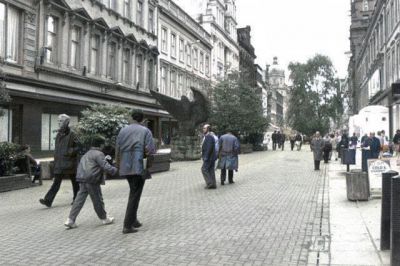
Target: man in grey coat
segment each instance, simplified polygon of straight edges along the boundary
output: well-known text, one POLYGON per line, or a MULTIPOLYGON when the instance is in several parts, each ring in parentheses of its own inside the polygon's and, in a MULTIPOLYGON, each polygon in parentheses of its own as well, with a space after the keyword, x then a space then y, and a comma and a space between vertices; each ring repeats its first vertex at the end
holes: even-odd
POLYGON ((123 233, 125 234, 137 232, 137 228, 142 225, 137 218, 137 212, 141 196, 145 182, 145 169, 143 163, 146 156, 150 156, 156 152, 151 131, 147 128, 140 124, 143 121, 144 115, 142 110, 133 110, 131 114, 132 122, 129 126, 122 128, 118 135, 116 142, 116 160, 119 167, 119 175, 126 178, 130 187, 130 191, 127 208, 124 221, 123 233))
POLYGON ((78 143, 78 139, 75 133, 69 128, 70 117, 65 114, 61 114, 58 118, 59 128, 58 132, 56 136, 55 144, 54 157, 54 178, 53 183, 51 187, 47 193, 44 198, 39 200, 40 203, 50 208, 52 204, 56 195, 59 190, 62 180, 62 179, 66 178, 70 179, 72 184, 73 190, 73 201, 77 194, 79 189, 79 185, 76 181, 76 172, 78 160, 78 149, 79 151, 78 143))
POLYGON ((312 140, 310 145, 312 152, 313 150, 314 162, 314 170, 320 170, 320 161, 321 161, 323 156, 324 140, 321 138, 320 133, 318 130, 315 134, 315 136, 312 140))
POLYGON ((88 152, 81 158, 78 168, 76 178, 80 185, 80 188, 77 196, 73 204, 68 218, 64 225, 70 229, 76 227, 75 221, 83 206, 89 194, 96 213, 104 225, 113 223, 114 219, 113 217, 109 217, 105 211, 103 199, 100 185, 105 184, 104 173, 105 172, 112 175, 116 174, 118 170, 107 161, 111 159, 110 155, 106 157, 101 150, 104 146, 105 141, 103 137, 99 136, 94 136, 92 139, 92 146, 88 152))
POLYGON ((233 180, 234 170, 237 171, 238 169, 238 156, 240 149, 240 145, 238 140, 229 130, 225 135, 221 136, 219 140, 219 156, 218 169, 221 169, 221 185, 224 185, 226 178, 226 172, 228 169, 228 178, 229 184, 233 184, 234 182, 233 180))

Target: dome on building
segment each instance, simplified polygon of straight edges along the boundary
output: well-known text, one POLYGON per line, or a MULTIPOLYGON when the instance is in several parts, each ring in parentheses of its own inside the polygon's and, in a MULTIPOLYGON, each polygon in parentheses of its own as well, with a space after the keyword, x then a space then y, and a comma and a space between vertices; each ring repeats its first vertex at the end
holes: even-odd
POLYGON ((284 76, 285 74, 285 72, 283 68, 279 65, 278 61, 278 57, 274 56, 276 57, 273 57, 273 63, 270 69, 270 76, 284 76))

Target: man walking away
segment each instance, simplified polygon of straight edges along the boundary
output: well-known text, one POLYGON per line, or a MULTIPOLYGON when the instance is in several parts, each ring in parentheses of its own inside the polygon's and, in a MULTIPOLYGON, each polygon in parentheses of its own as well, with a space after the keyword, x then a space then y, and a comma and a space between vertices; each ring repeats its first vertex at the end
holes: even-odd
POLYGON ((286 137, 284 133, 282 132, 280 135, 280 144, 283 152, 284 149, 284 145, 286 140, 286 137))
POLYGON ((119 175, 125 177, 129 183, 130 191, 124 222, 123 232, 124 234, 137 232, 136 228, 137 228, 143 225, 137 220, 137 212, 146 177, 143 162, 145 157, 148 157, 155 153, 155 148, 151 131, 140 124, 143 121, 144 115, 142 110, 133 110, 131 114, 132 122, 129 126, 122 128, 118 135, 116 142, 116 160, 119 167, 119 175))
POLYGON ((273 150, 276 150, 277 142, 277 131, 275 130, 273 134, 272 132, 272 137, 271 135, 273 146, 273 150))
POLYGON ((78 140, 76 135, 69 127, 70 118, 67 114, 62 114, 58 116, 59 129, 55 140, 54 163, 54 178, 53 183, 51 187, 43 199, 39 199, 40 203, 50 208, 59 189, 63 178, 67 178, 71 180, 72 185, 73 189, 73 200, 75 200, 77 194, 79 189, 79 185, 76 181, 77 155, 78 157, 78 140))
POLYGON ((282 144, 281 139, 281 133, 282 132, 278 131, 276 137, 277 141, 278 149, 281 149, 281 142, 282 144))
POLYGON ((214 137, 210 134, 211 128, 209 124, 207 124, 203 126, 203 131, 204 137, 202 145, 202 156, 203 164, 201 169, 204 179, 206 183, 206 189, 216 189, 215 166, 215 162, 216 158, 215 153, 215 141, 214 137))
POLYGON ((315 134, 315 137, 312 139, 311 144, 311 150, 313 151, 314 161, 314 170, 320 170, 320 162, 322 159, 322 153, 324 146, 324 142, 320 135, 320 133, 318 130, 315 134))
POLYGON ((297 151, 300 151, 301 150, 302 142, 303 139, 301 134, 299 133, 298 132, 295 138, 295 143, 297 147, 297 151))
POLYGON ((295 146, 295 144, 296 134, 291 134, 289 138, 291 147, 291 151, 293 151, 295 146))
POLYGON ((220 151, 220 158, 218 164, 218 168, 221 169, 221 185, 223 185, 226 180, 226 172, 228 169, 228 179, 230 185, 234 183, 233 179, 234 171, 238 171, 238 156, 240 149, 240 145, 238 139, 232 134, 233 133, 229 131, 219 139, 220 151))
POLYGON ((101 188, 100 186, 105 184, 104 172, 114 176, 118 170, 107 161, 112 159, 110 156, 105 156, 101 149, 104 148, 105 139, 102 137, 97 135, 92 138, 92 146, 88 152, 81 158, 78 168, 76 178, 80 185, 80 188, 77 196, 73 204, 68 218, 64 225, 70 229, 76 227, 75 221, 83 206, 89 194, 94 208, 97 215, 101 220, 104 225, 113 223, 114 219, 113 217, 108 216, 105 210, 104 205, 101 188))
POLYGON ((327 163, 328 163, 331 151, 332 151, 332 144, 331 144, 329 136, 326 136, 326 138, 324 140, 323 157, 325 165, 327 163))

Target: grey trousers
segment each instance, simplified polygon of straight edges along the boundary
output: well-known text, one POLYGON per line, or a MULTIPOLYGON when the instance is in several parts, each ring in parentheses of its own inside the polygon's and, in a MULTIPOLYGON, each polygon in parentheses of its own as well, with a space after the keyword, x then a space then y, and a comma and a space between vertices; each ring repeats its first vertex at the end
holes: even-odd
POLYGON ((105 210, 104 205, 100 184, 79 183, 80 187, 79 191, 75 199, 70 212, 69 217, 71 220, 75 221, 83 206, 85 202, 88 195, 89 194, 93 204, 96 213, 100 219, 107 219, 107 214, 105 210))
POLYGON ((201 170, 205 181, 207 186, 216 186, 215 167, 215 161, 213 160, 208 162, 203 161, 203 164, 201 170))

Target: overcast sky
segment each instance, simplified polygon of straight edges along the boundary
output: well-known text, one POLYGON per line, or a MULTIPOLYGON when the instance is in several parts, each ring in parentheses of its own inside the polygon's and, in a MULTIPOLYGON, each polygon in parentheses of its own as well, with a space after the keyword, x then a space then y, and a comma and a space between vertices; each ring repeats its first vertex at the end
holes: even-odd
POLYGON ((349 50, 350 4, 350 0, 236 0, 238 27, 251 26, 252 43, 255 49, 257 57, 256 62, 264 68, 266 63, 271 64, 273 56, 278 56, 279 60, 279 64, 286 68, 290 61, 295 61, 304 62, 309 58, 318 53, 326 55, 331 58, 340 78, 345 78, 348 61, 348 56, 344 54, 349 50))

